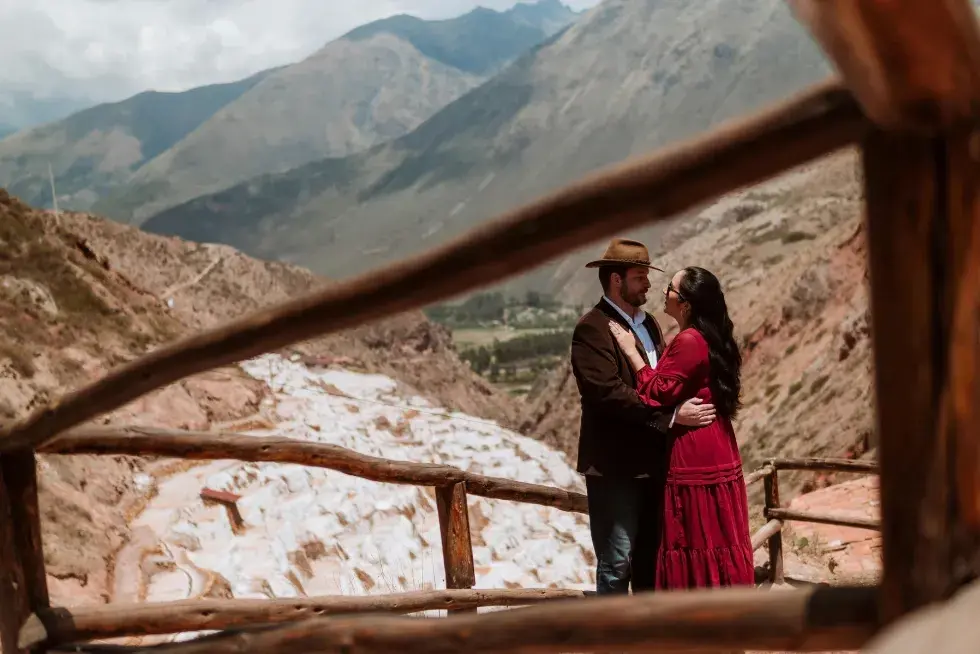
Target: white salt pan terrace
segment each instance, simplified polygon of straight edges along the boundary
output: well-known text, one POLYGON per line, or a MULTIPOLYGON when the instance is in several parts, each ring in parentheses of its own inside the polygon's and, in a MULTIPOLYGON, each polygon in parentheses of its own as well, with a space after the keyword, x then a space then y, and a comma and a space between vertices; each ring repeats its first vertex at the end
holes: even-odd
MULTIPOLYGON (((377 483, 331 471, 292 465, 216 461, 161 480, 156 495, 133 523, 134 539, 118 558, 115 601, 162 601, 203 597, 287 598, 328 594, 374 594, 445 587, 438 519, 433 492, 427 488, 377 483), (235 534, 224 506, 205 505, 198 495, 204 487, 237 494, 245 528, 235 534)), ((248 432, 256 436, 275 435, 343 446, 362 453, 398 460, 449 464, 478 473, 581 491, 584 485, 558 452, 491 423, 460 414, 449 414, 421 398, 400 396, 397 384, 387 377, 336 370, 316 371, 272 354, 243 364, 247 373, 270 384, 275 397, 264 410, 277 424, 275 430, 248 432)), ((594 562, 586 517, 532 505, 470 497, 469 505, 478 588, 541 587, 594 588, 594 562)))

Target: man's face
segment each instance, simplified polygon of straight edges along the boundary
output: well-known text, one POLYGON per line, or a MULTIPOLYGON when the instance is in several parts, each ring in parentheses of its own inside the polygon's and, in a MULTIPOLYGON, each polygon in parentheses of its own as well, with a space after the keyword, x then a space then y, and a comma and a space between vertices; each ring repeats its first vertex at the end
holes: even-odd
POLYGON ((619 293, 624 302, 638 309, 646 303, 647 299, 647 293, 650 289, 649 270, 644 267, 634 267, 627 269, 625 277, 620 277, 619 288, 619 293))

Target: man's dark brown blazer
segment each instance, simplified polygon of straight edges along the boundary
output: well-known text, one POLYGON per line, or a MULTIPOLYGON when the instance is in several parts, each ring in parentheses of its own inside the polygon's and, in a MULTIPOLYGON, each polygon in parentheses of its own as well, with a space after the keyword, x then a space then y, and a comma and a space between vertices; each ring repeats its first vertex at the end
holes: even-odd
MULTIPOLYGON (((662 473, 666 465, 666 438, 675 407, 659 409, 644 404, 635 391, 635 374, 627 358, 612 336, 609 326, 610 318, 630 330, 622 315, 602 298, 598 304, 581 318, 573 332, 571 358, 573 371, 581 397, 582 412, 577 467, 580 474, 593 469, 602 475, 620 477, 662 473)), ((660 327, 651 315, 646 314, 645 324, 654 342, 658 356, 662 355, 664 342, 660 327)), ((646 358, 645 350, 637 337, 638 350, 646 358)))

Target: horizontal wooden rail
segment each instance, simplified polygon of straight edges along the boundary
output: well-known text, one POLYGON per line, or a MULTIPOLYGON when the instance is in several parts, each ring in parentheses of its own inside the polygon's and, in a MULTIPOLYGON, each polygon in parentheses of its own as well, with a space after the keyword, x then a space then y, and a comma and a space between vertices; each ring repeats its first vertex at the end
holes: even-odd
POLYGON ((124 648, 77 644, 61 651, 84 652, 158 652, 162 654, 225 654, 251 652, 302 654, 326 653, 377 654, 395 652, 407 654, 455 654, 584 652, 598 649, 619 651, 676 650, 755 650, 798 651, 857 650, 878 630, 877 587, 818 587, 810 589, 775 592, 741 588, 645 593, 637 595, 548 602, 537 606, 477 615, 467 614, 438 619, 379 616, 322 618, 259 629, 223 633, 184 643, 135 648, 124 648))
POLYGON ((836 514, 829 514, 799 511, 781 508, 766 509, 766 517, 786 521, 797 521, 851 527, 880 531, 881 525, 880 520, 843 516, 836 514))
POLYGON ((879 470, 878 462, 874 461, 843 459, 801 458, 779 458, 771 460, 767 463, 779 470, 797 470, 839 472, 872 473, 877 474, 879 470))
POLYGON ((425 253, 368 273, 165 346, 117 369, 92 384, 69 393, 16 424, 0 431, 0 452, 38 447, 59 433, 122 406, 147 393, 189 376, 319 336, 427 305, 518 275, 562 254, 636 226, 670 218, 704 202, 768 178, 858 141, 870 126, 850 93, 835 80, 811 88, 787 101, 745 119, 731 122, 696 138, 604 171, 512 212, 425 253))
POLYGON ((770 538, 781 531, 783 524, 781 520, 776 519, 772 519, 756 532, 752 537, 752 547, 753 551, 758 550, 767 543, 770 538))
POLYGON ((561 599, 581 599, 595 593, 566 589, 524 589, 494 590, 439 590, 371 596, 338 596, 269 600, 195 600, 50 609, 31 616, 20 631, 18 642, 21 648, 29 649, 42 644, 49 646, 88 640, 226 629, 265 624, 277 624, 323 616, 375 612, 402 614, 433 610, 455 610, 482 607, 520 606, 561 599))
POLYGON ((765 466, 746 475, 744 479, 746 486, 748 486, 762 481, 773 473, 774 469, 771 465, 765 465, 765 466))
POLYGON ((903 130, 914 129, 930 132, 976 118, 980 99, 980 40, 974 3, 968 0, 941 0, 937 2, 922 2, 917 0, 789 0, 799 20, 807 26, 872 118, 887 129, 903 130))
MULTIPOLYGON (((835 572, 832 578, 833 586, 847 586, 851 587, 858 586, 878 586, 882 580, 882 570, 864 570, 860 571, 835 572)), ((832 585, 823 571, 816 571, 811 568, 802 568, 785 575, 784 579, 789 583, 817 585, 832 585)))
POLYGON ((484 497, 547 506, 571 512, 588 513, 587 499, 584 494, 547 486, 485 476, 465 471, 453 466, 399 461, 365 455, 339 446, 278 437, 265 437, 215 432, 199 432, 143 427, 124 427, 101 426, 80 428, 64 434, 42 447, 40 451, 51 454, 121 454, 139 456, 153 455, 198 460, 238 460, 242 461, 288 463, 329 469, 377 482, 433 486, 442 486, 465 481, 467 493, 484 497))

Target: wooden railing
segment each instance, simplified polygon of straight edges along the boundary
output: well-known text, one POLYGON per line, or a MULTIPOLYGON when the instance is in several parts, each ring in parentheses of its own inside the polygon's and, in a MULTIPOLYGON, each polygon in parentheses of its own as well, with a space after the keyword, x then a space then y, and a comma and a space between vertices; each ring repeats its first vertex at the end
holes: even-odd
MULTIPOLYGON (((980 31, 970 0, 788 0, 834 62, 842 77, 808 90, 785 103, 697 138, 597 175, 511 213, 431 251, 159 349, 66 396, 0 432, 0 638, 5 654, 24 652, 16 637, 30 616, 47 629, 64 610, 49 608, 37 497, 36 452, 74 446, 95 448, 93 432, 63 433, 182 378, 321 335, 445 299, 517 275, 559 255, 639 225, 667 219, 697 205, 845 147, 860 145, 863 158, 878 423, 884 571, 880 588, 822 588, 778 594, 738 589, 571 601, 497 595, 498 603, 548 600, 545 605, 483 615, 454 615, 442 620, 381 616, 320 618, 219 635, 189 643, 160 646, 160 652, 552 652, 642 648, 765 650, 837 650, 859 648, 877 629, 927 605, 958 606, 946 601, 980 575, 980 262, 980 31)), ((557 508, 582 499, 435 466, 420 472, 438 491, 448 581, 458 587, 434 600, 464 611, 484 600, 472 594, 473 565, 467 558, 465 493, 538 501, 557 508)), ((778 565, 782 541, 775 521, 800 518, 779 504, 776 460, 765 479, 769 522, 755 537, 767 541, 778 565)), ((939 652, 959 631, 949 621, 929 638, 930 651, 939 652)), ((118 448, 142 454, 152 439, 116 434, 118 448)), ((327 612, 327 608, 292 606, 298 618, 327 612)), ((181 455, 207 459, 192 441, 185 440, 181 455)), ((306 456, 308 445, 296 443, 289 456, 306 456)), ((158 438, 155 447, 175 453, 178 447, 158 438)), ((377 475, 396 482, 399 470, 384 470, 377 475)), ((196 626, 206 625, 211 613, 205 607, 196 626)), ((72 651, 98 651, 95 645, 82 644, 72 651)), ((318 451, 324 464, 337 452, 318 451)), ((273 456, 272 447, 249 456, 273 456)), ((352 472, 364 461, 346 460, 352 472)), ((976 619, 958 618, 966 629, 976 619)))
MULTIPOLYGON (((484 476, 449 466, 382 459, 337 446, 285 438, 147 428, 91 427, 66 433, 40 448, 46 454, 148 455, 200 460, 232 460, 297 464, 337 471, 377 482, 434 487, 436 496, 447 590, 360 597, 322 597, 276 600, 191 600, 128 605, 118 604, 72 609, 46 609, 31 615, 19 631, 18 646, 28 649, 82 644, 90 640, 214 630, 239 629, 256 625, 272 625, 314 617, 369 613, 412 613, 441 609, 450 612, 472 612, 483 606, 524 606, 548 601, 586 598, 593 593, 567 589, 473 590, 475 575, 466 496, 471 495, 527 503, 587 514, 587 498, 582 494, 551 487, 484 476)), ((850 518, 787 512, 779 507, 776 478, 779 470, 819 470, 875 473, 877 468, 874 462, 828 459, 773 459, 746 477, 746 485, 766 483, 765 518, 772 518, 753 538, 753 550, 768 544, 774 581, 781 581, 782 555, 780 532, 784 519, 854 525, 850 518)), ((841 613, 851 627, 834 647, 856 642, 857 634, 870 634, 875 622, 859 624, 841 613)), ((874 595, 843 591, 839 597, 853 608, 874 595)), ((807 637, 823 638, 818 629, 807 637)), ((828 620, 828 616, 817 614, 813 619, 828 620)))
POLYGON ((878 474, 877 462, 846 459, 823 459, 815 458, 797 459, 775 458, 767 461, 760 470, 746 478, 749 483, 762 480, 764 484, 764 517, 769 521, 753 535, 752 542, 754 551, 765 544, 769 548, 769 580, 773 583, 781 583, 784 579, 782 528, 785 521, 797 521, 880 530, 880 521, 847 516, 790 510, 781 506, 778 476, 778 470, 800 470, 826 472, 846 472, 870 474, 878 474))

